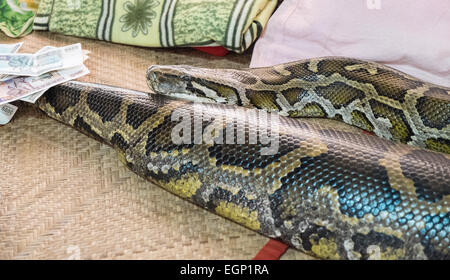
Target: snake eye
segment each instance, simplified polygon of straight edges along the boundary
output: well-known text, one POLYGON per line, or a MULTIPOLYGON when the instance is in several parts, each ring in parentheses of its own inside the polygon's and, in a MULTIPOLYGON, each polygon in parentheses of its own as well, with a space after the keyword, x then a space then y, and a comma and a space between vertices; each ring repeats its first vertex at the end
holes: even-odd
POLYGON ((180 78, 181 80, 186 81, 190 81, 190 79, 191 81, 190 76, 186 75, 181 75, 180 78))
POLYGON ((155 72, 152 72, 151 75, 152 80, 155 81, 157 80, 157 76, 155 72))

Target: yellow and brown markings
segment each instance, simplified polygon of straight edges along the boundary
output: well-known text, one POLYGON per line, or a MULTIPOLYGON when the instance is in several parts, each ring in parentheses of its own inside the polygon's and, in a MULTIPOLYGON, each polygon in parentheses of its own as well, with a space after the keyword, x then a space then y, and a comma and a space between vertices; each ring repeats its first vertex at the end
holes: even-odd
POLYGON ((371 63, 359 63, 361 64, 356 64, 345 66, 344 69, 349 71, 362 70, 366 70, 369 74, 374 75, 376 75, 378 72, 378 67, 375 65, 371 63))
POLYGON ((282 75, 277 71, 271 68, 256 68, 252 69, 249 69, 249 72, 257 77, 258 77, 258 81, 262 82, 263 84, 274 85, 283 85, 290 81, 293 77, 290 75, 282 75))
POLYGON ((96 131, 96 127, 92 125, 85 121, 82 116, 77 116, 72 125, 78 130, 87 135, 99 141, 104 142, 105 140, 103 136, 101 135, 102 131, 96 131))
POLYGON ((305 105, 304 105, 302 109, 289 111, 289 116, 292 117, 318 117, 322 118, 327 116, 327 114, 323 107, 318 103, 316 102, 311 102, 305 105))
POLYGON ((115 132, 110 141, 113 146, 119 148, 120 151, 124 151, 128 149, 131 146, 119 132, 115 132))
POLYGON ((228 85, 222 84, 217 82, 209 81, 201 79, 193 79, 191 82, 191 86, 193 89, 194 87, 196 92, 202 94, 200 95, 204 97, 208 97, 208 95, 203 91, 199 88, 196 88, 194 84, 196 83, 206 87, 211 90, 215 92, 219 98, 220 97, 224 98, 227 100, 236 100, 236 105, 241 106, 243 105, 242 100, 241 100, 236 88, 228 85))
POLYGON ((317 234, 315 234, 310 237, 310 243, 312 244, 311 248, 311 252, 317 256, 318 256, 322 257, 320 258, 337 260, 341 258, 338 252, 338 247, 334 239, 332 238, 326 239, 328 238, 321 238, 317 237, 317 234))
POLYGON ((316 73, 320 70, 318 70, 318 65, 321 60, 323 59, 319 58, 313 59, 315 58, 311 59, 310 58, 308 65, 308 69, 313 72, 316 73))
MULTIPOLYGON (((324 258, 348 258, 350 253, 359 258, 413 258, 419 255, 430 258, 449 258, 449 244, 442 236, 448 223, 450 197, 448 191, 449 156, 398 145, 372 137, 346 132, 331 126, 324 129, 288 118, 281 118, 278 153, 265 157, 259 153, 263 144, 235 144, 173 145, 170 133, 176 123, 169 118, 176 108, 194 116, 193 104, 166 99, 159 102, 156 97, 139 97, 70 83, 52 90, 39 101, 40 107, 51 116, 76 127, 91 136, 100 138, 118 148, 121 159, 128 163, 133 160, 132 169, 168 190, 248 227, 273 236, 275 231, 284 241, 301 240, 296 246, 324 258)), ((376 116, 387 119, 404 130, 397 122, 406 122, 396 109, 378 101, 370 104, 376 116)), ((233 125, 260 130, 247 117, 248 112, 243 109, 235 111, 243 118, 233 120, 233 125)), ((220 106, 213 110, 214 106, 204 106, 207 115, 216 115, 220 106)), ((365 123, 361 115, 352 115, 359 122, 365 123)), ((360 68, 349 71, 365 71, 368 76, 371 70, 360 68)), ((210 122, 206 121, 201 123, 203 130, 210 122)), ((320 61, 317 67, 320 72, 320 61)))
POLYGON ((352 117, 352 124, 357 127, 361 128, 367 131, 372 132, 374 131, 374 127, 372 123, 367 119, 366 115, 362 112, 357 110, 353 110, 351 113, 352 117))
MULTIPOLYGON (((278 129, 278 150, 272 155, 265 155, 261 154, 261 148, 269 145, 272 143, 262 144, 260 138, 254 143, 250 143, 248 126, 244 134, 245 138, 243 143, 238 143, 237 134, 235 134, 232 143, 225 143, 221 144, 215 143, 208 148, 209 158, 214 160, 214 166, 226 166, 229 168, 232 166, 239 167, 245 170, 249 170, 253 172, 259 172, 258 170, 270 169, 272 164, 281 162, 284 169, 287 166, 288 154, 296 158, 291 161, 296 164, 296 160, 304 156, 315 155, 325 152, 327 148, 325 144, 321 142, 319 136, 315 134, 314 130, 308 127, 307 123, 301 123, 295 122, 295 125, 302 127, 305 132, 301 135, 297 134, 293 131, 289 131, 285 124, 281 124, 278 129)), ((221 135, 227 135, 227 131, 231 127, 225 126, 221 135)), ((276 133, 267 128, 267 136, 276 133)), ((251 126, 253 124, 249 123, 247 125, 251 126)))
POLYGON ((403 111, 389 106, 383 103, 377 101, 372 98, 369 103, 374 114, 374 116, 378 118, 381 117, 385 118, 389 120, 392 126, 390 130, 394 141, 398 141, 404 143, 408 143, 411 139, 413 133, 405 116, 403 111))
POLYGON ((345 144, 346 149, 351 149, 356 146, 360 148, 357 154, 363 158, 371 158, 373 151, 376 151, 376 157, 382 156, 378 154, 387 152, 394 143, 384 140, 380 140, 379 138, 370 136, 365 134, 350 131, 346 131, 343 129, 319 129, 318 133, 324 143, 332 142, 337 145, 345 144))
POLYGON ((216 213, 220 215, 228 218, 253 230, 260 230, 260 223, 258 219, 257 211, 252 211, 248 208, 230 202, 224 201, 220 201, 219 205, 214 209, 216 213))
POLYGON ((416 108, 424 124, 429 127, 438 129, 442 129, 446 127, 450 127, 450 99, 439 99, 426 95, 425 95, 417 99, 416 108))
MULTIPOLYGON (((278 151, 273 155, 261 155, 261 148, 265 146, 260 143, 248 144, 248 139, 246 144, 215 144, 208 148, 210 158, 216 158, 215 162, 216 166, 226 165, 231 166, 238 166, 250 170, 260 168, 262 169, 274 162, 279 160, 282 156, 294 150, 300 146, 299 140, 287 135, 280 135, 280 139, 278 151)), ((224 134, 227 133, 225 128, 224 134)))
POLYGON ((339 250, 338 245, 334 242, 337 236, 335 232, 329 230, 325 227, 312 223, 302 223, 298 226, 300 229, 299 233, 292 238, 296 239, 299 244, 303 250, 318 257, 326 259, 340 259, 341 257, 338 251, 339 250))
POLYGON ((357 60, 341 59, 342 60, 337 59, 333 60, 323 60, 318 64, 319 72, 327 76, 338 73, 350 80, 356 81, 363 83, 371 84, 380 96, 385 96, 401 102, 405 102, 405 97, 407 89, 413 89, 422 86, 423 82, 409 78, 395 70, 385 67, 379 67, 375 69, 373 65, 368 63, 366 68, 357 60))
POLYGON ((425 141, 426 147, 432 150, 448 154, 450 154, 450 140, 441 138, 433 139, 434 138, 430 138, 425 141))
POLYGON ((38 106, 43 110, 47 111, 53 117, 62 121, 69 123, 85 134, 103 142, 105 141, 104 133, 100 130, 91 122, 90 117, 91 114, 84 115, 78 114, 78 107, 85 106, 86 96, 89 94, 90 90, 82 87, 78 88, 77 86, 73 87, 61 85, 62 89, 51 88, 47 91, 45 96, 38 102, 38 106))
POLYGON ((446 196, 450 195, 450 189, 447 187, 450 186, 450 178, 440 179, 436 179, 438 174, 450 174, 450 159, 439 153, 429 152, 422 150, 414 150, 399 158, 400 170, 404 176, 412 180, 418 200, 426 200, 434 203, 440 201, 446 196), (429 177, 425 177, 418 175, 423 172, 431 173, 429 177), (413 162, 417 162, 422 164, 410 165, 413 162), (423 170, 416 170, 420 168, 423 170))
POLYGON ((401 147, 397 147, 392 149, 385 152, 383 157, 379 159, 379 164, 385 168, 388 174, 389 182, 392 188, 400 192, 412 194, 412 195, 417 197, 416 190, 414 182, 411 178, 405 177, 402 169, 401 160, 405 155, 409 153, 409 150, 403 149, 401 147))
POLYGON ((279 92, 284 96, 284 97, 288 103, 292 106, 296 104, 297 102, 301 102, 304 98, 309 96, 309 94, 306 89, 297 87, 291 87, 293 88, 284 89, 279 92))
MULTIPOLYGON (((151 143, 155 143, 155 138, 151 135, 156 135, 160 137, 164 136, 169 137, 166 130, 163 135, 154 134, 153 131, 164 131, 164 125, 170 122, 170 117, 172 113, 175 109, 184 105, 184 103, 180 101, 176 100, 167 100, 166 106, 159 107, 157 111, 152 115, 151 115, 145 120, 142 123, 135 131, 131 125, 126 125, 127 129, 131 130, 134 136, 134 149, 140 151, 146 151, 146 155, 152 152, 149 149, 147 154, 147 148, 151 143)), ((167 141, 171 138, 166 138, 167 141)), ((172 123, 176 124, 175 122, 172 123)))
POLYGON ((449 243, 444 240, 439 240, 435 235, 444 234, 443 232, 437 233, 443 228, 442 221, 450 218, 449 214, 450 192, 448 189, 450 182, 448 176, 445 178, 435 179, 441 175, 450 173, 448 166, 450 159, 444 154, 432 152, 427 152, 423 150, 405 149, 399 146, 396 150, 393 146, 389 152, 385 153, 385 157, 378 162, 387 169, 389 176, 389 181, 392 187, 401 193, 402 202, 396 207, 394 211, 384 216, 397 219, 397 226, 404 230, 407 229, 405 238, 413 236, 412 232, 419 236, 420 243, 423 247, 424 253, 428 258, 445 258, 444 256, 449 254, 449 243), (430 175, 428 176, 419 175, 425 173, 430 175))
MULTIPOLYGON (((374 155, 357 162, 345 162, 346 168, 338 155, 334 152, 336 147, 328 144, 328 152, 312 157, 301 158, 301 164, 281 179, 281 187, 270 196, 272 214, 277 224, 303 215, 300 210, 309 213, 316 213, 315 218, 319 219, 320 213, 325 216, 320 218, 326 221, 332 218, 327 211, 335 211, 335 220, 344 221, 356 229, 360 221, 373 222, 376 216, 381 215, 382 211, 392 210, 401 200, 398 192, 392 189, 388 181, 388 175, 383 167, 378 165, 377 159, 382 155, 374 155), (359 176, 347 182, 345 178, 351 178, 352 174, 359 174, 359 176), (308 209, 301 208, 300 204, 308 209), (364 172, 370 168, 370 172, 364 172), (375 184, 373 188, 369 186, 375 184)), ((326 248, 333 248, 332 239, 322 241, 322 248, 317 246, 315 254, 322 254, 329 257, 326 248), (327 243, 332 247, 326 246, 327 243)), ((329 231, 343 230, 335 227, 325 228, 329 231)), ((346 137, 341 137, 343 142, 347 142, 346 137)), ((363 157, 366 151, 361 151, 363 157)))
MULTIPOLYGON (((244 100, 245 106, 251 105, 271 111, 277 111, 284 116, 298 117, 311 116, 316 117, 321 116, 334 118, 373 132, 382 137, 404 143, 426 147, 444 152, 450 148, 444 143, 450 139, 449 129, 450 101, 449 89, 426 83, 399 71, 376 63, 347 58, 329 57, 327 58, 317 58, 278 65, 270 67, 238 70, 228 69, 220 70, 196 69, 195 71, 187 70, 189 78, 203 84, 213 83, 226 85, 226 90, 211 86, 212 92, 231 92, 222 96, 225 100, 231 98, 226 96, 236 96, 229 104, 241 103, 236 101, 240 97, 244 100), (326 110, 326 114, 322 114, 319 106, 326 110), (234 88, 239 94, 230 94, 234 88)), ((186 79, 184 74, 180 79, 186 79)))
MULTIPOLYGON (((149 107, 149 104, 146 104, 142 102, 134 102, 127 106, 127 108, 126 123, 130 125, 135 129, 136 129, 143 124, 142 123, 152 116, 152 115, 156 114, 158 110, 161 106, 157 106, 152 104, 149 107)), ((163 106, 166 104, 160 104, 163 106)))
MULTIPOLYGON (((288 63, 284 65, 284 67, 279 66, 279 69, 284 68, 286 72, 290 72, 291 73, 291 77, 295 80, 311 82, 318 81, 318 77, 314 65, 314 58, 311 62, 295 63, 288 63)), ((278 72, 283 72, 280 70, 278 70, 278 72)))
POLYGON ((446 101, 450 101, 450 88, 442 88, 436 87, 432 85, 428 85, 428 90, 425 91, 424 94, 426 96, 435 98, 440 99, 446 101))
POLYGON ((438 224, 444 219, 449 218, 449 213, 450 193, 447 187, 450 183, 448 178, 436 180, 437 173, 446 175, 449 171, 447 165, 441 165, 440 163, 448 164, 449 159, 442 154, 438 153, 426 152, 422 150, 393 149, 389 152, 385 153, 385 157, 379 160, 380 164, 385 167, 388 173, 390 186, 400 193, 401 202, 395 207, 395 211, 386 212, 382 215, 388 218, 398 220, 394 225, 400 230, 404 231, 405 238, 416 236, 420 242, 427 250, 426 254, 431 258, 435 254, 440 254, 448 248, 449 244, 430 237, 434 237, 443 226, 438 224), (422 172, 437 172, 428 176, 418 176, 417 174, 422 172))
MULTIPOLYGON (((215 168, 220 168, 225 173, 233 177, 246 178, 259 177, 266 173, 272 173, 282 177, 298 165, 302 157, 309 156, 314 156, 327 151, 325 143, 321 142, 319 136, 310 131, 301 135, 291 135, 289 130, 282 125, 279 131, 279 146, 277 152, 273 155, 261 155, 261 149, 264 145, 260 143, 250 144, 248 138, 245 139, 245 143, 237 144, 213 144, 207 148, 209 165, 215 168)), ((272 177, 265 180, 263 184, 268 194, 273 192, 281 186, 279 179, 272 177)), ((246 193, 246 198, 253 199, 252 194, 246 193)), ((307 124, 301 124, 307 132, 307 124)), ((228 184, 237 184, 233 179, 228 184)), ((226 135, 226 127, 222 133, 226 135)))
POLYGON ((296 213, 294 217, 300 215, 304 215, 305 220, 312 220, 313 223, 300 222, 299 227, 301 232, 293 235, 294 242, 303 236, 303 245, 307 245, 308 251, 321 258, 344 259, 350 258, 351 259, 401 259, 405 257, 405 246, 407 246, 403 240, 403 232, 398 229, 393 229, 388 226, 383 225, 383 221, 381 220, 385 213, 375 216, 370 213, 361 218, 355 217, 351 217, 340 211, 340 197, 339 190, 326 185, 317 190, 317 194, 311 199, 303 203, 306 214, 296 213), (317 238, 317 231, 328 232, 327 237, 317 238), (353 235, 346 235, 348 228, 352 228, 353 235), (307 235, 312 235, 306 240, 304 240, 307 235), (334 220, 341 222, 339 223, 330 222, 334 220))
POLYGON ((169 181, 159 179, 155 179, 155 175, 151 176, 154 179, 164 188, 169 191, 183 198, 191 198, 202 185, 202 182, 198 179, 199 175, 195 173, 189 174, 183 174, 183 175, 171 178, 168 176, 166 177, 171 179, 167 180, 169 181))
POLYGON ((123 97, 119 95, 103 95, 101 90, 93 88, 87 93, 86 103, 91 111, 95 113, 100 117, 103 122, 112 121, 113 118, 117 116, 120 111, 122 102, 123 101, 123 97))
POLYGON ((284 85, 288 83, 292 80, 298 79, 306 81, 313 81, 317 80, 317 74, 312 71, 308 68, 308 63, 300 63, 302 64, 295 63, 291 63, 293 64, 288 64, 281 68, 272 67, 258 68, 248 69, 248 72, 258 77, 258 80, 262 82, 263 84, 272 86, 273 85, 284 85))
POLYGON ((354 245, 353 250, 361 254, 361 258, 366 259, 373 259, 392 260, 403 259, 405 255, 404 242, 400 239, 392 235, 388 235, 383 233, 377 232, 373 230, 366 234, 356 233, 352 238, 354 245))
POLYGON ((323 97, 330 101, 335 108, 339 109, 350 104, 352 102, 357 99, 361 99, 365 97, 365 93, 364 92, 345 83, 341 82, 335 82, 331 84, 326 86, 319 86, 314 89, 318 95, 323 97))
POLYGON ((59 94, 54 88, 50 88, 47 92, 45 96, 46 100, 47 103, 52 106, 55 113, 59 114, 60 115, 64 113, 69 107, 73 106, 79 102, 81 94, 79 90, 73 89, 68 87, 64 85, 61 85, 63 91, 64 90, 70 90, 71 94, 67 95, 59 94))
MULTIPOLYGON (((171 134, 173 130, 177 123, 172 121, 170 115, 167 115, 159 125, 152 129, 148 131, 146 136, 147 140, 145 144, 145 154, 149 155, 154 152, 155 153, 166 152, 174 150, 180 151, 184 148, 191 148, 194 144, 194 132, 189 137, 190 142, 186 143, 178 144, 173 143, 171 134)), ((191 131, 194 131, 193 124, 192 122, 191 131)))
POLYGON ((247 91, 246 89, 246 96, 256 108, 263 109, 268 110, 266 111, 273 112, 280 111, 281 109, 277 103, 276 98, 277 100, 277 94, 272 91, 256 91, 248 89, 247 91))

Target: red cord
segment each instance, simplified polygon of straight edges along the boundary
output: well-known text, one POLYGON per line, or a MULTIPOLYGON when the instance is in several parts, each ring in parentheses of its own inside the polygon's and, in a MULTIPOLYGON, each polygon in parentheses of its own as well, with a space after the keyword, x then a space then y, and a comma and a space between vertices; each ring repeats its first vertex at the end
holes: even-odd
POLYGON ((257 254, 253 259, 254 260, 278 260, 285 253, 289 246, 286 244, 274 239, 270 239, 265 245, 257 254))

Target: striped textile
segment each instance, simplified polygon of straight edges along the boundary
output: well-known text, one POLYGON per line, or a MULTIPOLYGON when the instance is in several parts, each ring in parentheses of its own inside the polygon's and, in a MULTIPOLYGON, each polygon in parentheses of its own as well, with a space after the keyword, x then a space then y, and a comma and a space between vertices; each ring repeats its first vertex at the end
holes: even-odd
POLYGON ((240 53, 246 50, 259 36, 277 4, 277 0, 89 0, 42 0, 39 7, 34 23, 34 30, 44 30, 82 37, 92 38, 126 44, 151 47, 166 47, 189 46, 203 47, 208 46, 222 46, 229 50, 240 53))

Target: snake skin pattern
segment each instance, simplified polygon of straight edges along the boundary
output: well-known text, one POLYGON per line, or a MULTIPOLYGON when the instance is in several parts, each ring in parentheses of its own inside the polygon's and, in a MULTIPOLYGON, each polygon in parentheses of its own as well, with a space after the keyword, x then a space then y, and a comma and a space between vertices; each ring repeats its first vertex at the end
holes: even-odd
POLYGON ((292 117, 323 117, 335 119, 371 132, 382 138, 426 148, 450 154, 450 89, 424 82, 393 69, 376 63, 341 57, 326 57, 283 64, 272 67, 237 70, 231 69, 205 69, 188 66, 154 66, 149 73, 149 84, 155 92, 202 101, 254 107, 292 117))
POLYGON ((449 259, 450 211, 450 155, 435 152, 378 138, 374 136, 342 131, 331 126, 313 124, 304 120, 268 114, 261 110, 220 104, 196 103, 156 94, 148 94, 100 85, 70 82, 50 88, 37 102, 38 107, 51 117, 112 146, 118 151, 119 157, 132 171, 171 192, 198 205, 267 236, 279 239, 309 254, 326 259, 449 259), (201 127, 203 132, 212 127, 216 128, 215 139, 230 135, 231 141, 198 141, 196 133, 187 134, 188 138, 179 143, 174 142, 173 133, 184 120, 190 129, 201 127), (269 137, 276 136, 277 148, 273 154, 261 150, 270 146, 272 142, 253 142, 251 135, 266 130, 269 137), (233 130, 246 132, 244 141, 232 133, 233 130), (276 126, 271 120, 279 120, 276 126))

